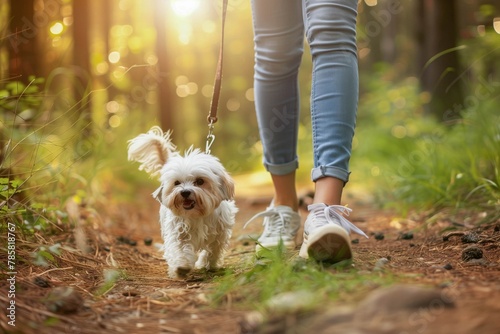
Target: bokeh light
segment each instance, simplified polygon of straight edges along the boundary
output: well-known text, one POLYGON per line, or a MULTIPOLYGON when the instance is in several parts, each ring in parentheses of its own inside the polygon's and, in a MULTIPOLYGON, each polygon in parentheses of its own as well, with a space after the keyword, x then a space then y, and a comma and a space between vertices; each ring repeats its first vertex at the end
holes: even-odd
POLYGON ((254 100, 254 89, 252 88, 250 88, 246 90, 245 94, 245 98, 249 101, 253 102, 254 100))
POLYGON ((106 105, 106 110, 110 113, 117 113, 119 110, 120 106, 118 102, 116 101, 109 101, 106 105))
POLYGON ((401 139, 407 136, 407 128, 402 125, 394 125, 391 130, 391 134, 396 138, 401 139))
POLYGON ((57 21, 51 26, 49 30, 50 30, 51 34, 56 35, 61 35, 64 30, 64 26, 61 22, 57 21))
POLYGON ((236 98, 231 98, 227 101, 226 106, 226 108, 230 111, 235 111, 239 110, 241 105, 240 101, 236 98))
POLYGON ((185 17, 190 15, 194 13, 196 11, 200 4, 200 0, 172 0, 171 2, 171 6, 174 12, 177 16, 185 17))
POLYGON ((496 33, 499 34, 500 34, 500 17, 497 17, 493 19, 493 27, 496 33))
POLYGON ((121 123, 121 117, 115 114, 109 118, 108 123, 110 127, 115 128, 119 127, 121 123))
POLYGON ((108 56, 108 58, 109 62, 115 64, 119 62, 121 58, 121 56, 119 52, 117 51, 112 51, 108 56))

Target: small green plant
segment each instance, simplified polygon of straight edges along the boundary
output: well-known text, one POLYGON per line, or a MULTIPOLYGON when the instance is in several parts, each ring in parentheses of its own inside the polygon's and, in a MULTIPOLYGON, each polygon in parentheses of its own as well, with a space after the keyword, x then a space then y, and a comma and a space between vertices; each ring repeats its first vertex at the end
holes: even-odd
POLYGON ((16 225, 16 232, 27 238, 31 237, 34 233, 40 231, 53 232, 53 228, 60 229, 53 223, 56 221, 62 221, 68 216, 54 207, 37 203, 32 203, 26 199, 22 186, 26 183, 26 180, 15 179, 11 180, 7 178, 0 178, 0 212, 1 230, 5 230, 9 223, 16 225))
MULTIPOLYGON (((8 116, 3 116, 10 119, 13 117, 18 117, 20 122, 21 120, 25 122, 34 117, 39 105, 42 103, 43 97, 41 93, 43 89, 42 87, 45 81, 43 78, 37 78, 31 75, 28 79, 29 83, 28 84, 18 81, 11 81, 6 83, 0 90, 0 109, 11 112, 8 116)), ((18 122, 14 119, 12 119, 13 123, 18 122)))
POLYGON ((51 246, 40 246, 37 251, 33 252, 32 255, 33 260, 33 264, 38 266, 47 267, 51 264, 56 264, 56 259, 54 255, 61 256, 61 250, 60 252, 61 244, 57 243, 51 246))
MULTIPOLYGON (((7 201, 11 199, 17 194, 19 194, 19 187, 22 185, 23 181, 19 179, 16 179, 12 180, 8 178, 2 177, 4 178, 0 178, 0 198, 5 201, 7 201)), ((5 204, 1 209, 6 210, 5 204)))
POLYGON ((103 272, 103 278, 104 278, 103 282, 99 288, 95 291, 96 296, 102 296, 106 294, 114 288, 117 282, 121 280, 126 279, 126 274, 123 270, 113 269, 104 269, 103 272))

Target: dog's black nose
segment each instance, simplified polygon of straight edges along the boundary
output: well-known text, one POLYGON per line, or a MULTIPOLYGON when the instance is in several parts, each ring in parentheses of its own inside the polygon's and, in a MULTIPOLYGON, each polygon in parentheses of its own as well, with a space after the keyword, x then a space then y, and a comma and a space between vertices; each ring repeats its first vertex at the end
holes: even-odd
POLYGON ((180 192, 181 196, 184 198, 188 198, 190 196, 191 192, 192 191, 186 190, 184 190, 180 192))

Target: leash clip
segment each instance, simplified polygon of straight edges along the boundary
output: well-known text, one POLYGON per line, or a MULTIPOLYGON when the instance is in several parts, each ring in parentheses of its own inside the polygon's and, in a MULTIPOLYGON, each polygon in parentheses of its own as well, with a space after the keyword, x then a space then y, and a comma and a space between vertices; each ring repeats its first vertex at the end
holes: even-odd
POLYGON ((210 154, 211 152, 210 148, 215 140, 215 135, 213 134, 214 126, 214 122, 212 118, 210 118, 208 126, 209 130, 208 129, 208 134, 206 138, 206 147, 205 152, 206 154, 210 154))

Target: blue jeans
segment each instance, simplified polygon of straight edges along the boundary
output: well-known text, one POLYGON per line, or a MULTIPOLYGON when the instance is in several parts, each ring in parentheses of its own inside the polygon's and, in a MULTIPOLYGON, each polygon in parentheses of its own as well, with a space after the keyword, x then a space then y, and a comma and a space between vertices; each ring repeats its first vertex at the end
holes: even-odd
POLYGON ((299 105, 298 72, 302 57, 305 33, 312 55, 312 77, 311 110, 313 140, 314 166, 311 176, 313 181, 326 176, 334 177, 347 182, 349 177, 349 163, 356 120, 358 97, 358 72, 356 34, 357 0, 252 0, 255 52, 255 67, 254 80, 255 102, 260 135, 264 152, 264 165, 269 172, 276 175, 289 174, 298 168, 297 144, 300 103, 299 105))

